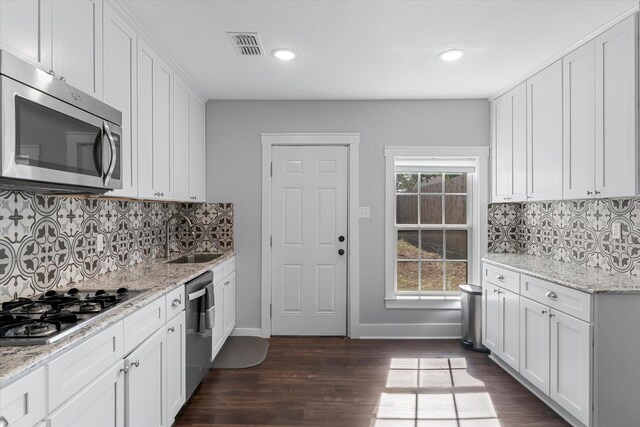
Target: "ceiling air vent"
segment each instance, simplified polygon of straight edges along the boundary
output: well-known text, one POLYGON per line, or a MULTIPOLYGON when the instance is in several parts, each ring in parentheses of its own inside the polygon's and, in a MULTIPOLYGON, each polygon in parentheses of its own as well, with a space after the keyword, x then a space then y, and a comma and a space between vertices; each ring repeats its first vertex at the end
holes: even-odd
POLYGON ((248 32, 227 32, 239 55, 244 56, 264 56, 264 51, 258 33, 248 32))

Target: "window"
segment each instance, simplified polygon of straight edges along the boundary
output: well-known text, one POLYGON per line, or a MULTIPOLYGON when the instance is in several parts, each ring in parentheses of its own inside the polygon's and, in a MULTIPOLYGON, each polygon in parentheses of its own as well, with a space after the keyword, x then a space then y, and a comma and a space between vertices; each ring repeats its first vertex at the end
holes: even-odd
POLYGON ((386 223, 386 294, 387 306, 403 306, 418 307, 426 305, 423 301, 438 302, 434 305, 453 309, 458 306, 459 285, 466 283, 477 283, 477 274, 481 233, 486 233, 486 227, 479 227, 481 210, 478 206, 478 157, 446 155, 449 150, 455 154, 463 148, 439 148, 435 150, 438 156, 428 155, 429 148, 396 148, 388 147, 385 152, 387 166, 386 223), (448 299, 454 301, 453 305, 441 304, 448 299))

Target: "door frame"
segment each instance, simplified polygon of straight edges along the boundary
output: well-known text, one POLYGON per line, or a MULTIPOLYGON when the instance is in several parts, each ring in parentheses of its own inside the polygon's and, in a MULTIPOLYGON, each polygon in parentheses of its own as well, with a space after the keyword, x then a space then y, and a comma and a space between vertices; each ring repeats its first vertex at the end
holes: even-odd
POLYGON ((272 191, 271 178, 272 146, 346 146, 348 159, 347 184, 348 245, 347 272, 347 336, 354 338, 359 337, 359 207, 359 153, 360 133, 261 133, 262 149, 262 220, 261 253, 261 286, 262 290, 261 305, 261 336, 268 339, 271 335, 271 323, 272 271, 271 264, 272 260, 271 235, 271 207, 272 191))

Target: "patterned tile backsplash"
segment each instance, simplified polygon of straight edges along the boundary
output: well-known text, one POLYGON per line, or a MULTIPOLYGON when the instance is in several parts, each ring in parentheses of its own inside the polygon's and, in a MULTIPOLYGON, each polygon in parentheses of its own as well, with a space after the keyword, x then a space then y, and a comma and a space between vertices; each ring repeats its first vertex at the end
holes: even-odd
POLYGON ((599 268, 640 276, 640 197, 629 199, 593 199, 583 200, 496 204, 489 205, 489 252, 500 253, 522 253, 599 268), (613 239, 611 227, 615 223, 621 224, 621 239, 613 239))
POLYGON ((185 220, 181 220, 172 228, 175 233, 171 246, 173 251, 208 252, 222 252, 233 250, 233 205, 229 203, 174 203, 116 199, 49 196, 24 192, 0 191, 0 302, 20 296, 30 296, 60 286, 139 263, 160 256, 164 256, 165 222, 173 214, 182 213, 191 218, 194 226, 189 228, 185 220), (104 251, 98 252, 98 236, 104 238, 104 251))

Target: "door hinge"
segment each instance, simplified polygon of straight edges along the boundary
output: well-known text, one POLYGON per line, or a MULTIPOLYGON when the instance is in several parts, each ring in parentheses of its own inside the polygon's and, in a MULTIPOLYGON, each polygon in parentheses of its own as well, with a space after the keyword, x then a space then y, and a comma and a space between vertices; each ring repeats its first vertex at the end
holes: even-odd
POLYGON ((272 178, 273 174, 273 164, 271 161, 270 166, 270 175, 272 178))
POLYGON ((270 247, 272 247, 272 235, 270 235, 270 247))

